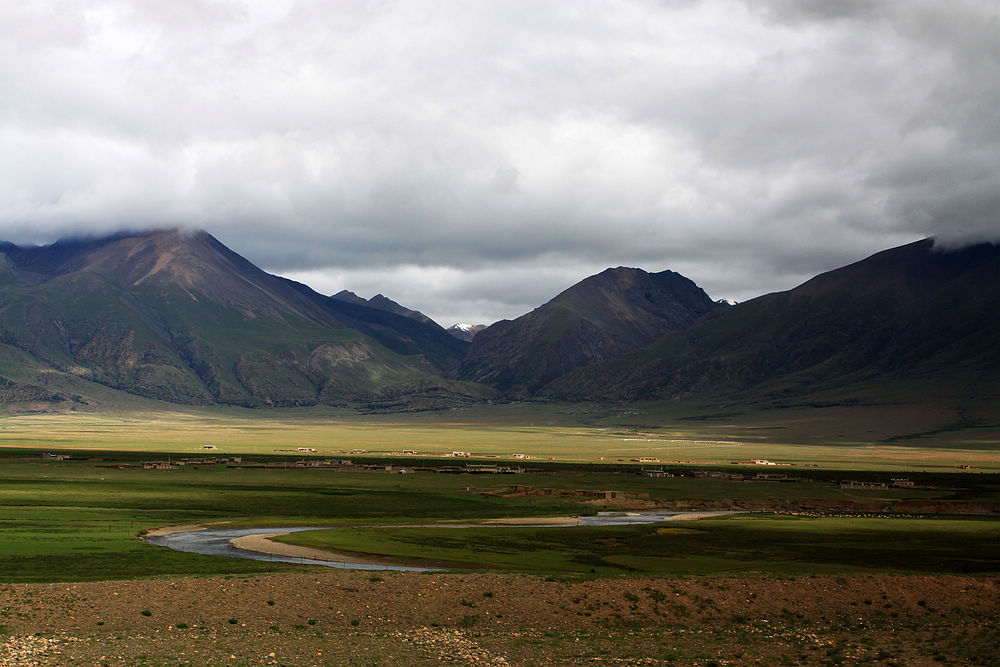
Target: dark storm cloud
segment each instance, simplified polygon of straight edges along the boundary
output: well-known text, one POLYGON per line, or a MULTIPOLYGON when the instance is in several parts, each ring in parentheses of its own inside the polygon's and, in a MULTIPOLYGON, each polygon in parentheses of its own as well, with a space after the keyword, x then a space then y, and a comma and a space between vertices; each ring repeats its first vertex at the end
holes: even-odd
POLYGON ((167 225, 206 229, 254 262, 329 292, 347 288, 369 297, 377 291, 439 319, 480 321, 518 315, 589 274, 616 265, 679 270, 715 297, 741 300, 794 285, 817 273, 927 234, 952 244, 1000 237, 1000 29, 995 2, 737 1, 675 2, 499 2, 451 3, 183 0, 163 2, 17 2, 0 13, 0 237, 18 242, 47 242, 61 236, 167 225))

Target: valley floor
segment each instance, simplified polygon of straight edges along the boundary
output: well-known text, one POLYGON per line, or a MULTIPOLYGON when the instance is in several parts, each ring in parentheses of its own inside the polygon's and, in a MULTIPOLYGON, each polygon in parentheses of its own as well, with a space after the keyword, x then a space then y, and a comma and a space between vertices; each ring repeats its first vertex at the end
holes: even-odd
POLYGON ((13 584, 0 587, 0 665, 134 664, 281 665, 569 664, 702 665, 743 664, 925 664, 940 663, 997 664, 996 648, 1000 643, 1000 578, 868 575, 785 578, 764 576, 565 580, 518 575, 322 571, 303 568, 302 572, 261 575, 52 584, 13 584))

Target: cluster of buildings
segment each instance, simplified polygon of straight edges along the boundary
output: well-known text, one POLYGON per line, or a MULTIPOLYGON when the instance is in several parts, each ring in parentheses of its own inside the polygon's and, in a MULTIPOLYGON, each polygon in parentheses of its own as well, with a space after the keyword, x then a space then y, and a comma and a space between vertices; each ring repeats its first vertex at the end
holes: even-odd
POLYGON ((911 480, 903 478, 892 478, 889 483, 884 482, 870 481, 844 480, 839 483, 840 488, 844 489, 863 490, 886 490, 890 488, 917 488, 916 484, 911 480))
MULTIPOLYGON (((747 482, 809 483, 817 480, 811 478, 794 476, 783 473, 768 473, 744 474, 735 472, 715 470, 693 470, 674 473, 658 468, 644 468, 637 473, 642 476, 649 478, 659 478, 679 476, 686 476, 701 479, 711 479, 728 481, 747 482)), ((863 490, 886 490, 894 488, 931 488, 929 487, 920 487, 911 480, 906 478, 893 478, 889 482, 875 481, 842 480, 835 483, 842 489, 863 490)))
POLYGON ((135 469, 146 469, 169 470, 184 466, 198 467, 202 466, 227 465, 240 464, 243 458, 236 456, 228 456, 226 457, 188 457, 164 460, 145 461, 134 463, 118 462, 99 464, 95 467, 102 468, 135 469))
POLYGON ((650 493, 627 492, 612 490, 567 489, 545 488, 537 488, 526 485, 513 484, 502 488, 484 489, 476 488, 470 485, 463 486, 464 491, 496 496, 516 496, 535 495, 572 498, 579 498, 599 500, 634 499, 649 500, 650 493))

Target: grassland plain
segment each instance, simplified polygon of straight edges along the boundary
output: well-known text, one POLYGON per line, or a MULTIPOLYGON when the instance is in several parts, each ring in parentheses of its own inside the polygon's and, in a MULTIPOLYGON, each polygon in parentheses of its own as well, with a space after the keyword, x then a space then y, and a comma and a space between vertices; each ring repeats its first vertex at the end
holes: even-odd
POLYGON ((997 520, 950 517, 906 518, 753 516, 651 527, 596 529, 442 529, 428 526, 442 520, 565 515, 601 509, 553 496, 469 493, 464 486, 498 490, 512 481, 537 488, 610 489, 649 494, 650 505, 752 501, 849 507, 861 501, 965 501, 996 505, 1000 488, 989 438, 916 444, 790 442, 769 426, 731 428, 716 417, 654 425, 659 416, 618 414, 578 406, 570 412, 519 404, 492 413, 471 411, 403 416, 358 416, 335 410, 291 410, 261 414, 235 410, 8 416, 0 424, 0 582, 0 640, 21 641, 29 633, 81 641, 47 645, 48 664, 64 664, 69 658, 114 664, 191 662, 195 664, 431 664, 443 659, 486 662, 502 658, 522 664, 765 662, 833 663, 875 660, 917 663, 958 659, 988 665, 997 643, 997 520), (165 525, 217 521, 249 525, 341 525, 355 528, 307 536, 355 540, 326 547, 408 554, 427 547, 481 571, 426 575, 336 573, 284 564, 197 556, 149 546, 135 538, 141 530, 165 525), (106 460, 43 461, 41 453, 58 450, 96 458, 131 460, 222 454, 290 461, 310 456, 380 460, 407 449, 429 454, 424 462, 453 464, 452 450, 499 457, 517 452, 537 457, 520 463, 541 470, 513 477, 427 474, 397 475, 300 469, 238 469, 221 466, 186 466, 172 470, 117 469, 106 460), (812 484, 753 484, 684 477, 642 479, 629 458, 660 457, 666 469, 724 468, 737 459, 764 458, 799 464, 780 471, 811 476, 812 484), (830 483, 842 475, 878 481, 902 474, 934 488, 851 490, 830 483), (861 573, 909 572, 904 578, 861 573), (413 528, 376 529, 389 523, 413 528))
POLYGON ((178 409, 112 414, 82 413, 9 415, 0 420, 0 447, 60 450, 124 450, 179 454, 205 453, 207 445, 219 454, 262 455, 297 448, 317 449, 317 455, 348 455, 356 449, 379 456, 407 450, 446 457, 457 450, 487 457, 531 456, 535 461, 626 462, 636 458, 723 464, 738 460, 760 459, 839 470, 953 470, 963 465, 979 471, 1000 471, 1000 429, 982 427, 932 435, 921 433, 920 414, 913 414, 912 437, 878 428, 879 417, 895 424, 906 417, 886 415, 892 408, 766 411, 740 412, 682 410, 658 404, 637 408, 516 404, 412 415, 359 415, 348 410, 319 408, 260 411, 232 409, 178 409))
POLYGON ((228 572, 254 572, 284 568, 280 565, 198 556, 148 546, 135 537, 140 531, 166 525, 221 521, 255 525, 368 524, 388 521, 421 522, 460 517, 473 518, 567 514, 580 507, 552 498, 486 499, 464 493, 458 476, 416 475, 407 477, 357 473, 333 473, 328 471, 228 469, 222 466, 190 467, 169 471, 96 467, 101 463, 6 460, 0 461, 0 527, 0 579, 7 581, 61 581, 228 572))
POLYGON ((947 518, 820 517, 757 515, 733 515, 702 520, 638 526, 546 528, 375 528, 301 532, 275 538, 281 542, 323 549, 394 556, 408 563, 460 562, 473 569, 491 568, 530 572, 610 576, 766 573, 795 576, 868 572, 936 574, 1000 574, 1000 519, 979 517, 947 518))
MULTIPOLYGON (((38 458, 0 458, 0 576, 7 581, 91 580, 104 578, 262 571, 285 566, 195 556, 147 546, 135 538, 139 531, 165 525, 224 521, 241 525, 340 525, 344 526, 425 525, 442 521, 593 513, 607 502, 584 504, 551 495, 469 493, 465 487, 502 489, 513 477, 493 475, 453 475, 425 472, 403 475, 296 468, 248 469, 221 466, 185 466, 172 470, 121 469, 102 461, 55 461, 38 458)), ((854 508, 859 501, 937 503, 956 500, 993 506, 1000 492, 996 475, 932 474, 933 489, 908 488, 868 492, 843 489, 825 481, 793 484, 754 484, 687 478, 648 478, 613 470, 590 470, 591 466, 566 464, 563 470, 516 475, 517 483, 539 488, 614 489, 649 494, 643 503, 668 506, 744 502, 796 506, 854 508)), ((552 573, 590 571, 567 564, 605 562, 598 574, 669 573, 671 560, 635 560, 645 548, 656 553, 688 538, 716 554, 742 553, 743 545, 774 540, 781 525, 756 519, 704 524, 723 528, 698 532, 695 537, 671 534, 649 536, 638 528, 596 535, 569 529, 547 544, 568 554, 550 563, 552 573), (589 556, 578 550, 589 543, 589 556)), ((845 524, 801 523, 816 528, 815 543, 803 536, 803 549, 828 547, 830 541, 861 545, 889 540, 943 550, 947 566, 915 568, 923 572, 956 572, 959 560, 947 550, 967 548, 979 559, 989 562, 988 546, 998 524, 986 520, 937 524, 876 520, 860 531, 845 524)), ((540 540, 543 533, 523 535, 513 528, 491 532, 496 555, 473 559, 470 564, 539 571, 546 559, 518 567, 526 541, 540 540)), ((791 546, 761 559, 775 561, 771 571, 803 572, 792 565, 796 553, 791 546)), ((847 572, 865 564, 855 554, 842 562, 847 572)), ((439 542, 433 532, 414 543, 439 542)), ((738 571, 737 563, 731 570, 706 565, 704 571, 738 571)), ((475 549, 474 539, 460 549, 475 549)))

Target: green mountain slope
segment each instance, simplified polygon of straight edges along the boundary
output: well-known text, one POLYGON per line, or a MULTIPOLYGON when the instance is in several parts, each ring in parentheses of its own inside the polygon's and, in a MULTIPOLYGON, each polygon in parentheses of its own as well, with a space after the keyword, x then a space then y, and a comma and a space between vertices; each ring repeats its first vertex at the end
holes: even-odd
POLYGON ((443 378, 456 367, 464 347, 439 328, 362 306, 341 312, 326 298, 299 284, 265 273, 206 234, 163 231, 88 241, 62 242, 37 249, 0 245, 0 344, 7 349, 0 355, 0 378, 16 385, 44 389, 58 385, 51 376, 61 374, 141 396, 185 404, 300 405, 382 401, 385 396, 413 396, 415 405, 479 396, 483 389, 443 378))

